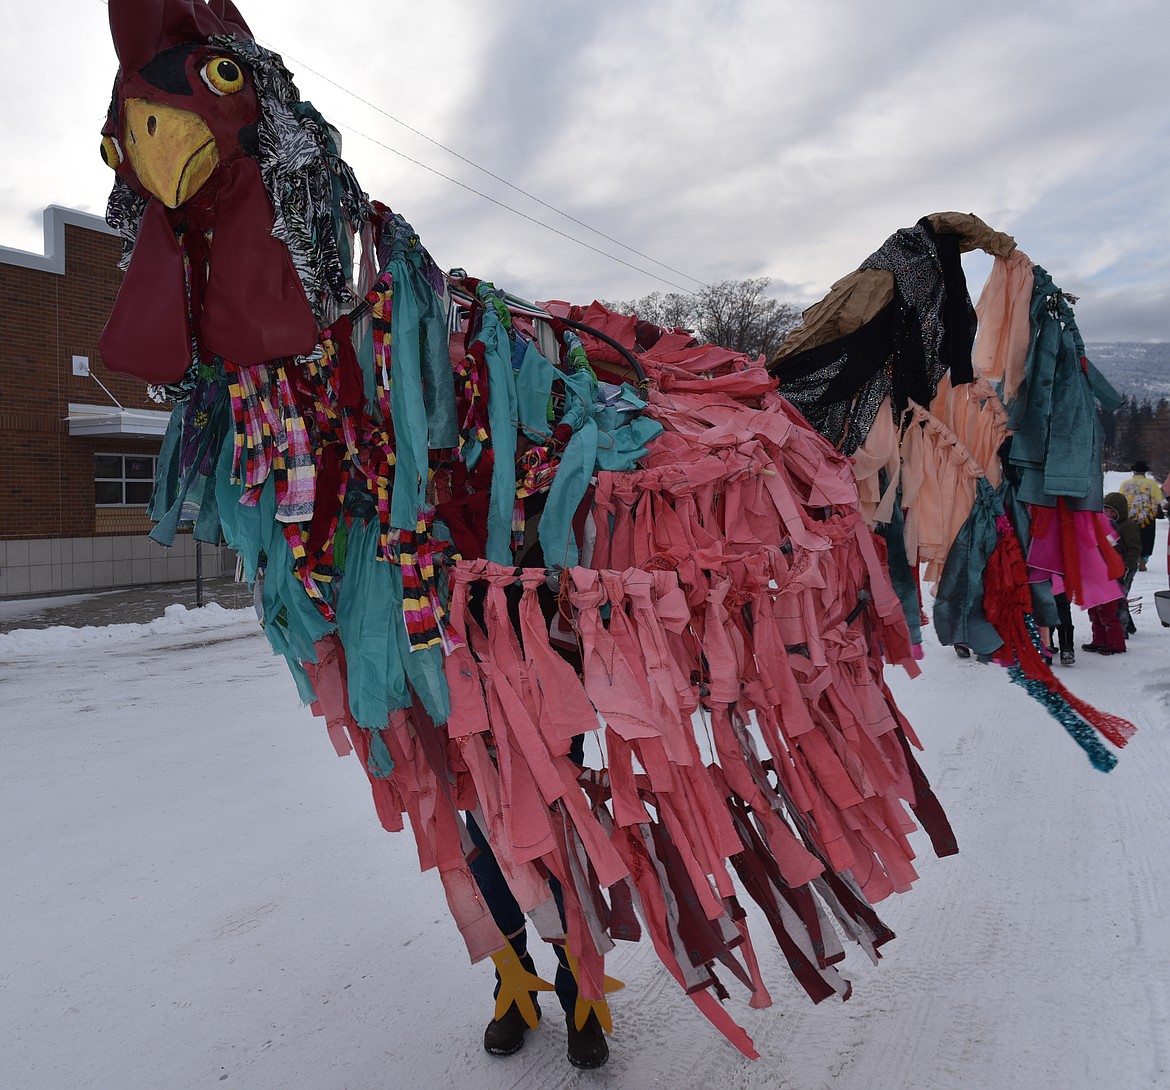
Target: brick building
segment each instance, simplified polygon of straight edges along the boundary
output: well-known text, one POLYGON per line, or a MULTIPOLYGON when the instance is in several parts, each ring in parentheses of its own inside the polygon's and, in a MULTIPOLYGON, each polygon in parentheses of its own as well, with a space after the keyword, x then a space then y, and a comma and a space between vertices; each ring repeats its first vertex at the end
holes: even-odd
MULTIPOLYGON (((196 566, 195 543, 189 534, 180 535, 168 550, 147 537, 150 526, 145 509, 169 412, 147 398, 144 382, 105 370, 97 342, 120 285, 120 241, 100 218, 53 205, 45 210, 45 255, 0 247, 0 598, 193 579, 196 566)), ((230 561, 226 550, 203 547, 203 574, 217 576, 230 561)))

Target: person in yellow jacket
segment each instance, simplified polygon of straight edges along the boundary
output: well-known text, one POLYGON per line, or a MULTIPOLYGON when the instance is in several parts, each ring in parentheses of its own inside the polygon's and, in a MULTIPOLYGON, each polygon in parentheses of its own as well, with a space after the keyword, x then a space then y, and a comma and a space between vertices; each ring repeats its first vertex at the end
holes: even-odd
POLYGON ((1145 571, 1154 547, 1156 518, 1161 517, 1165 497, 1162 489, 1154 479, 1148 476, 1149 467, 1145 461, 1140 459, 1131 466, 1132 476, 1120 484, 1120 491, 1128 502, 1130 516, 1139 527, 1141 538, 1141 552, 1138 570, 1145 571))

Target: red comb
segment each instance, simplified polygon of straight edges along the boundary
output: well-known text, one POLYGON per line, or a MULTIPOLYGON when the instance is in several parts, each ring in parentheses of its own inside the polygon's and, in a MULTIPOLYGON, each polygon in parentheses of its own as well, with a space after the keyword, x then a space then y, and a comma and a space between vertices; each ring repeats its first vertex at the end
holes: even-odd
POLYGON ((160 52, 188 42, 205 40, 215 34, 228 34, 243 38, 253 38, 252 33, 231 0, 109 0, 109 17, 112 37, 122 70, 128 72, 138 71, 160 52))

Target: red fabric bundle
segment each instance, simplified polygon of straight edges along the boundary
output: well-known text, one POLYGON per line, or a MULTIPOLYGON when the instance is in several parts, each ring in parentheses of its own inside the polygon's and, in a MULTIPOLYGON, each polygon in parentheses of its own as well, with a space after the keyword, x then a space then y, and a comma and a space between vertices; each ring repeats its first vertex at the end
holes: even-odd
POLYGON ((1001 651, 1019 664, 1027 677, 1042 682, 1050 692, 1057 693, 1087 722, 1091 724, 1109 741, 1119 747, 1124 746, 1137 730, 1132 723, 1111 714, 1098 711, 1067 690, 1056 678, 1031 636, 1025 617, 1032 609, 1025 562, 1018 539, 1006 516, 1000 516, 998 543, 989 560, 985 571, 983 604, 986 616, 1006 645, 1001 651))

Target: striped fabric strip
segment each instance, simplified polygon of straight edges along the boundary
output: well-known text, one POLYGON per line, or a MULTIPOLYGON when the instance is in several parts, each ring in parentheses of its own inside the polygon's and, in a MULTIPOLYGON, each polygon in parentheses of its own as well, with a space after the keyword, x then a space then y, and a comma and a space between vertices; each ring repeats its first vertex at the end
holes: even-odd
POLYGON ((316 466, 307 428, 296 403, 285 366, 276 367, 275 391, 279 408, 276 463, 277 473, 277 520, 286 523, 312 521, 315 495, 316 466))

